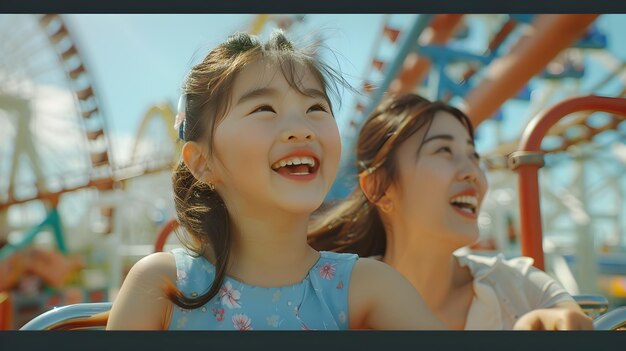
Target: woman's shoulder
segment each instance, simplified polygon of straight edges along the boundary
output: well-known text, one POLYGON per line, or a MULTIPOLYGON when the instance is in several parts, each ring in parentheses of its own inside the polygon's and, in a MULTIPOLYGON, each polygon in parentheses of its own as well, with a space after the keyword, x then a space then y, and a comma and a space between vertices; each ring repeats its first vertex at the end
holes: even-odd
POLYGON ((458 261, 461 266, 468 266, 474 275, 484 275, 492 273, 505 272, 509 273, 514 272, 526 275, 531 268, 534 262, 532 258, 523 256, 512 258, 506 258, 501 252, 495 255, 487 256, 472 254, 467 254, 455 255, 458 261))
POLYGON ((369 286, 375 285, 382 286, 386 284, 392 284, 400 278, 401 276, 399 272, 389 265, 373 258, 359 258, 354 265, 352 281, 359 285, 363 284, 369 286))

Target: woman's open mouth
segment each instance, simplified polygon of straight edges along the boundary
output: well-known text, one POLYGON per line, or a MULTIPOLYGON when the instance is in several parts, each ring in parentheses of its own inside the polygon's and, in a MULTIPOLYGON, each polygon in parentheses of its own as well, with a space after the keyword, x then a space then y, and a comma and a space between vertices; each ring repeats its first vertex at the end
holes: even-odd
POLYGON ((477 196, 467 195, 459 195, 461 196, 456 196, 450 199, 450 203, 455 210, 459 213, 469 218, 475 219, 477 218, 478 200, 477 196))

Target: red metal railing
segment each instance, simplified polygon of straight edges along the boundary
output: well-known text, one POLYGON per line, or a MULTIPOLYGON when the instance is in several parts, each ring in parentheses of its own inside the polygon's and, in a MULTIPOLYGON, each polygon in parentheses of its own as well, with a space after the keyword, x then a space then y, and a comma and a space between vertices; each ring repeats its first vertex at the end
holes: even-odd
POLYGON ((158 234, 156 239, 154 248, 154 252, 162 252, 164 248, 167 239, 172 232, 179 226, 179 222, 175 219, 172 219, 166 223, 161 229, 158 234))
POLYGON ((509 166, 518 172, 519 196, 521 231, 521 247, 522 255, 534 258, 536 267, 544 270, 544 254, 542 246, 542 231, 540 205, 540 198, 538 182, 538 171, 543 165, 543 154, 541 150, 541 141, 551 127, 564 117, 574 112, 587 111, 605 112, 617 115, 626 116, 626 98, 620 98, 593 96, 586 96, 567 99, 542 112, 533 119, 523 132, 518 149, 509 158, 509 166))

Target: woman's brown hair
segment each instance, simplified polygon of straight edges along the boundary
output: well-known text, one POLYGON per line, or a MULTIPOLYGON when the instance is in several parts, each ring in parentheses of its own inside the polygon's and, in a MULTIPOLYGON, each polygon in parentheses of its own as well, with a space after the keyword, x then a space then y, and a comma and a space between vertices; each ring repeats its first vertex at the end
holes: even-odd
POLYGON ((371 177, 368 181, 371 186, 369 194, 365 195, 359 186, 344 200, 334 204, 316 215, 309 228, 309 245, 318 250, 355 253, 362 257, 384 255, 386 247, 386 233, 379 213, 374 204, 382 197, 389 186, 398 179, 396 154, 400 145, 415 133, 423 129, 426 135, 437 112, 446 111, 459 120, 467 129, 473 140, 474 136, 473 128, 469 119, 463 112, 441 101, 432 102, 416 94, 407 94, 386 98, 367 118, 358 135, 356 151, 357 169, 361 176, 371 177))
MULTIPOLYGON (((328 91, 338 94, 337 83, 352 88, 335 70, 320 61, 315 50, 317 47, 298 49, 278 30, 264 45, 254 36, 243 33, 236 33, 208 53, 201 63, 194 66, 189 73, 183 86, 183 93, 186 97, 185 120, 183 125, 182 137, 184 141, 208 142, 210 152, 212 152, 213 137, 216 127, 228 111, 233 85, 238 73, 247 65, 262 59, 268 59, 274 62, 291 87, 300 93, 306 95, 300 84, 301 78, 298 74, 298 67, 304 67, 321 85, 329 103, 328 91)), ((219 291, 225 277, 230 255, 231 241, 230 215, 221 197, 214 188, 196 179, 181 159, 175 168, 172 178, 176 213, 181 226, 190 237, 190 241, 178 232, 176 233, 187 248, 199 256, 208 248, 212 250, 216 268, 216 277, 206 292, 196 297, 187 297, 170 282, 166 287, 166 295, 179 307, 190 309, 201 307, 213 298, 219 291)))

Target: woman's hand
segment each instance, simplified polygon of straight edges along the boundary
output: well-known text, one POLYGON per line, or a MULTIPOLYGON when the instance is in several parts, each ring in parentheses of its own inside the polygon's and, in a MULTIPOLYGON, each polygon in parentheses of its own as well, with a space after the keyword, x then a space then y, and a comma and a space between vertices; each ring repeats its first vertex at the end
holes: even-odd
POLYGON ((522 316, 515 324, 513 330, 593 330, 593 324, 591 319, 582 312, 568 308, 551 308, 547 309, 540 309, 529 312, 522 316))

